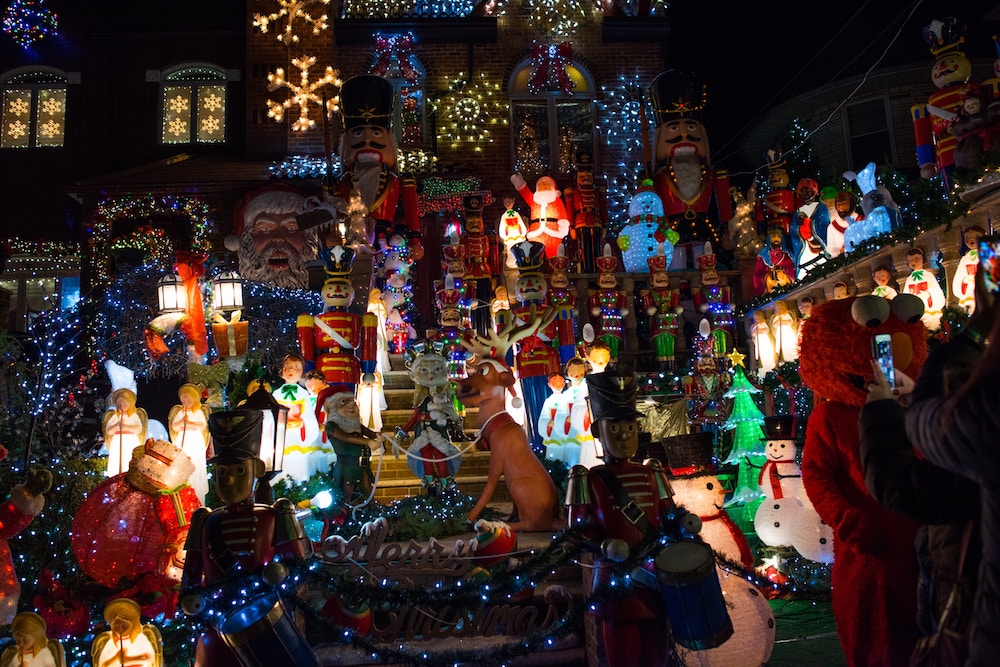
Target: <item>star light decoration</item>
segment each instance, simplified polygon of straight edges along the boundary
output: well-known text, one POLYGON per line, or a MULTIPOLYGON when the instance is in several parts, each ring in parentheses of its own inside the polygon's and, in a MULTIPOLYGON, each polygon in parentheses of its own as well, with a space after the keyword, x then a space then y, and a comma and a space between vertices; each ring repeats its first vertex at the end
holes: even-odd
POLYGON ((57 34, 57 16, 45 6, 47 0, 14 0, 8 7, 3 16, 3 30, 19 45, 24 48, 29 48, 39 39, 57 34))
POLYGON ((328 28, 326 6, 331 0, 277 0, 279 6, 278 10, 267 15, 254 13, 253 26, 259 29, 262 34, 266 34, 273 26, 277 40, 288 46, 299 41, 299 36, 295 31, 293 26, 298 19, 302 20, 306 26, 312 26, 312 34, 317 35, 328 28), (284 20, 284 28, 279 26, 284 20), (318 8, 318 13, 312 13, 318 8))
POLYGON ((435 109, 440 120, 440 136, 443 141, 450 142, 451 148, 457 148, 463 144, 473 144, 476 152, 481 152, 481 144, 494 142, 489 127, 506 126, 508 122, 501 85, 490 81, 484 73, 480 73, 479 77, 470 85, 464 72, 449 82, 449 91, 435 102, 435 109))
MULTIPOLYGON (((284 68, 278 68, 275 73, 268 73, 268 90, 272 92, 280 88, 287 88, 291 95, 283 102, 278 102, 268 99, 267 103, 269 116, 279 123, 283 121, 286 110, 294 106, 299 108, 299 117, 291 126, 292 131, 304 131, 315 127, 315 121, 309 118, 309 104, 322 105, 322 96, 316 92, 329 85, 339 88, 341 84, 338 71, 331 66, 327 66, 323 77, 312 82, 309 81, 309 70, 316 62, 316 56, 302 56, 291 61, 293 66, 300 70, 300 81, 297 86, 284 78, 284 68)), ((339 95, 333 97, 326 111, 332 114, 339 109, 339 95)))

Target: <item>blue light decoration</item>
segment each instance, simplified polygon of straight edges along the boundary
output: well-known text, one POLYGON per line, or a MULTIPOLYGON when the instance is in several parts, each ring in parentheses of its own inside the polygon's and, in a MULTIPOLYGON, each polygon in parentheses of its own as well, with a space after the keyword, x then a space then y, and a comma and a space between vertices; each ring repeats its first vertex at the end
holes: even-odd
POLYGON ((57 16, 45 6, 47 0, 14 0, 8 7, 3 16, 3 30, 20 46, 26 49, 32 47, 35 42, 46 37, 54 37, 57 33, 57 16))
POLYGON ((628 207, 629 223, 619 231, 617 243, 622 252, 623 264, 627 272, 643 272, 648 270, 647 259, 658 254, 660 241, 657 236, 666 236, 662 241, 662 253, 666 258, 666 264, 669 268, 672 261, 674 248, 673 244, 680 236, 667 226, 662 201, 646 181, 633 197, 628 207), (658 234, 662 229, 666 232, 658 234))
MULTIPOLYGON (((270 177, 275 179, 282 178, 324 178, 327 173, 327 163, 325 157, 299 156, 290 156, 281 161, 272 163, 268 168, 270 177)), ((334 173, 339 173, 340 169, 339 155, 332 155, 332 165, 334 173)))
POLYGON ((844 233, 844 252, 848 254, 864 241, 885 234, 891 233, 894 227, 899 226, 899 212, 887 190, 881 186, 877 186, 875 176, 875 163, 871 162, 860 172, 855 176, 863 195, 862 208, 870 208, 865 213, 865 218, 850 225, 844 233))
MULTIPOLYGON (((642 164, 642 110, 646 102, 645 87, 637 74, 630 77, 620 76, 615 86, 601 86, 601 95, 597 102, 599 110, 599 124, 602 136, 606 137, 607 154, 616 164, 607 172, 607 203, 609 212, 625 210, 632 192, 636 191, 640 181, 635 168, 642 164)), ((610 225, 612 232, 617 232, 613 220, 610 225)))

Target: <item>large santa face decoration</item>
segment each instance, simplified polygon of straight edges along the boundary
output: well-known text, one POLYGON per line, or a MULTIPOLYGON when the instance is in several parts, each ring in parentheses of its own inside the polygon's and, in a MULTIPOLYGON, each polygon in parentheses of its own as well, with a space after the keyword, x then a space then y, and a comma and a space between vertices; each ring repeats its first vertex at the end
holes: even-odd
POLYGON ((302 212, 305 199, 304 195, 290 188, 268 186, 247 195, 237 208, 235 227, 238 236, 236 250, 238 254, 240 275, 249 280, 272 283, 280 287, 304 290, 308 285, 308 271, 305 264, 316 256, 316 242, 312 235, 301 230, 296 217, 302 212))

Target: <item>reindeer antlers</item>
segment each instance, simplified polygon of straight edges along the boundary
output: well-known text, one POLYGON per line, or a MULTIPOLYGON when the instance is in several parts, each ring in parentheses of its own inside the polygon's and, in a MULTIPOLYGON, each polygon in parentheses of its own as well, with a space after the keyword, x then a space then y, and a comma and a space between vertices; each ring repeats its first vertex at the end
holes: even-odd
POLYGON ((503 359, 508 351, 517 342, 534 334, 541 328, 548 326, 555 319, 557 312, 550 307, 544 315, 536 315, 536 306, 531 304, 526 322, 522 325, 517 327, 516 319, 511 311, 501 311, 505 316, 506 323, 498 331, 488 330, 486 338, 477 335, 470 340, 465 339, 461 341, 466 348, 481 358, 492 358, 503 359))

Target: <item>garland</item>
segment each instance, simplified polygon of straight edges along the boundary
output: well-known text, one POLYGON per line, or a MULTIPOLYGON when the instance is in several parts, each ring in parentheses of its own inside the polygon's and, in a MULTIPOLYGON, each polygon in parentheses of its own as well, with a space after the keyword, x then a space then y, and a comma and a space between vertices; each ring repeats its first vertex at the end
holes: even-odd
POLYGON ((447 181, 439 177, 432 177, 423 181, 422 191, 418 196, 418 213, 421 217, 430 213, 437 213, 449 211, 464 211, 464 197, 468 195, 477 195, 483 198, 483 207, 488 206, 494 202, 493 191, 481 189, 481 181, 475 177, 469 177, 447 181))
POLYGON ((140 198, 127 197, 107 199, 100 203, 87 229, 90 238, 91 256, 96 282, 104 286, 110 282, 110 251, 117 248, 132 248, 152 253, 155 266, 169 267, 173 260, 171 247, 168 253, 165 245, 169 243, 162 230, 153 229, 152 224, 142 226, 124 239, 111 240, 111 231, 114 222, 127 219, 140 220, 158 217, 188 217, 190 222, 189 251, 196 253, 206 253, 210 251, 208 239, 215 217, 214 211, 206 204, 194 197, 176 197, 172 195, 156 195, 149 193, 140 198))
POLYGON ((80 243, 55 241, 25 239, 18 237, 11 237, 7 241, 11 254, 28 255, 34 257, 60 258, 80 255, 80 243))

